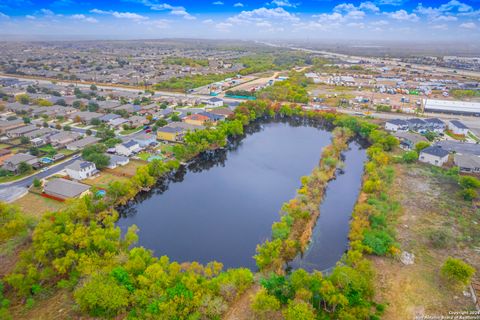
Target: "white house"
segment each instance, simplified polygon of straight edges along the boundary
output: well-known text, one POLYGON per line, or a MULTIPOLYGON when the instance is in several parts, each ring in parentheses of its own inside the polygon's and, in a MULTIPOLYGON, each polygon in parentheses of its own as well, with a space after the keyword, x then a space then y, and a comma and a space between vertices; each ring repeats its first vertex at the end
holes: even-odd
POLYGON ((215 97, 208 99, 206 102, 208 106, 213 107, 222 107, 224 105, 224 101, 222 99, 215 97))
POLYGON ((130 141, 116 145, 115 148, 116 153, 120 155, 127 156, 127 157, 137 153, 141 151, 142 149, 138 143, 139 142, 133 141, 135 140, 130 140, 130 141))
POLYGON ((95 175, 98 171, 96 168, 95 164, 91 162, 82 160, 77 160, 65 168, 65 169, 67 173, 72 179, 77 180, 82 180, 95 175))
POLYGON ((409 127, 407 121, 400 119, 391 119, 393 120, 388 120, 385 124, 385 129, 389 131, 397 132, 398 131, 407 131, 409 127))
POLYGON ((116 155, 109 154, 105 154, 108 158, 109 156, 109 163, 107 167, 110 169, 114 169, 119 166, 124 166, 128 164, 129 162, 129 158, 127 157, 116 155))
POLYGON ((449 160, 448 159, 449 152, 445 150, 438 146, 431 146, 426 148, 421 151, 419 157, 419 161, 440 167, 449 160))
POLYGON ((466 136, 468 134, 469 130, 467 126, 461 122, 457 120, 451 120, 448 125, 449 130, 453 131, 451 132, 457 135, 462 135, 466 136))

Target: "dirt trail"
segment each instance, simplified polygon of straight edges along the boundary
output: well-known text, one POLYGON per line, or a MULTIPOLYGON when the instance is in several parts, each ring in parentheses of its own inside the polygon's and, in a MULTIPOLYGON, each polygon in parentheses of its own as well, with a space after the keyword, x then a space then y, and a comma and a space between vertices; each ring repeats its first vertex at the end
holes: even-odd
POLYGON ((223 318, 223 320, 248 320, 255 319, 253 312, 250 307, 251 303, 251 300, 260 288, 261 285, 255 284, 244 293, 243 293, 241 297, 236 300, 231 306, 223 318))

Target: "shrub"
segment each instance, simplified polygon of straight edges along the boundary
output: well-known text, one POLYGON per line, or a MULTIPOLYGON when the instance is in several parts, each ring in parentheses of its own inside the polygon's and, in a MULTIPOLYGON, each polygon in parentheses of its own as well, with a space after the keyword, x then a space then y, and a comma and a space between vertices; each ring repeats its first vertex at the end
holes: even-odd
POLYGON ((439 230, 432 230, 428 236, 431 244, 434 248, 438 248, 441 249, 446 248, 451 244, 452 240, 452 236, 450 232, 446 229, 441 229, 439 230))
POLYGON ((470 281, 476 270, 471 266, 463 261, 459 259, 448 257, 441 269, 441 275, 448 281, 454 284, 467 285, 470 281))
POLYGON ((472 188, 466 188, 468 189, 464 189, 460 192, 462 197, 467 201, 472 201, 477 198, 478 195, 476 191, 472 188))
POLYGON ((459 178, 459 183, 461 187, 465 189, 472 188, 472 189, 476 188, 480 188, 480 180, 474 177, 468 176, 463 176, 459 178))
POLYGON ((390 247, 394 244, 394 240, 392 236, 385 231, 381 230, 369 230, 364 233, 364 238, 363 243, 367 246, 371 248, 373 253, 377 255, 385 255, 388 251, 390 247))
POLYGON ((424 149, 430 146, 430 143, 425 141, 422 141, 418 142, 415 146, 415 150, 418 154, 424 149))
POLYGON ((402 158, 403 162, 408 163, 412 163, 418 160, 418 154, 417 152, 412 150, 413 151, 409 151, 403 154, 402 158))

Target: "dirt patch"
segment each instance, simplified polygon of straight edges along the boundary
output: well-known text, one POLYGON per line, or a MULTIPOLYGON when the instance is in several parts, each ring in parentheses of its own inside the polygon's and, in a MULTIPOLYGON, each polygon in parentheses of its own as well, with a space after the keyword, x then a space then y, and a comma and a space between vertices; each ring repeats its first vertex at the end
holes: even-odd
POLYGON ((251 308, 251 303, 253 298, 260 288, 261 285, 255 284, 246 291, 232 304, 227 312, 223 318, 225 320, 248 320, 255 319, 255 316, 251 308))
POLYGON ((439 271, 446 258, 450 256, 463 259, 479 270, 480 264, 479 256, 474 252, 475 240, 470 234, 476 229, 466 228, 462 223, 462 219, 468 219, 472 221, 478 214, 477 210, 458 196, 458 188, 453 179, 433 172, 428 166, 416 165, 405 166, 397 165, 395 181, 392 194, 396 195, 401 204, 402 213, 399 217, 396 230, 397 238, 402 250, 415 254, 415 264, 406 266, 396 259, 381 257, 371 258, 377 270, 377 297, 379 302, 387 302, 388 306, 383 319, 414 319, 415 315, 448 315, 448 311, 474 310, 473 300, 459 292, 452 291, 444 282, 439 275, 439 271), (444 243, 436 243, 434 235, 445 232, 448 238, 444 243))
POLYGON ((30 215, 36 218, 40 218, 45 212, 57 211, 62 209, 66 206, 65 202, 62 202, 51 199, 46 198, 34 193, 29 192, 24 196, 12 203, 18 206, 25 214, 30 215))

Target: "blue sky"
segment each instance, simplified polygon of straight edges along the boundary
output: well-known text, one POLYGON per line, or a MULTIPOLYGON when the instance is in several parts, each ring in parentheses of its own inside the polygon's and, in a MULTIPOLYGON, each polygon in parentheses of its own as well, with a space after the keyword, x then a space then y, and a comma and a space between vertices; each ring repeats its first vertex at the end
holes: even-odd
POLYGON ((0 0, 0 34, 12 34, 32 36, 41 35, 61 38, 72 36, 91 38, 165 38, 170 37, 264 39, 347 39, 370 40, 465 40, 480 41, 480 0, 426 0, 422 1, 402 0, 341 1, 335 0, 209 0, 186 1, 182 0, 120 0, 114 1, 96 0, 0 0))

